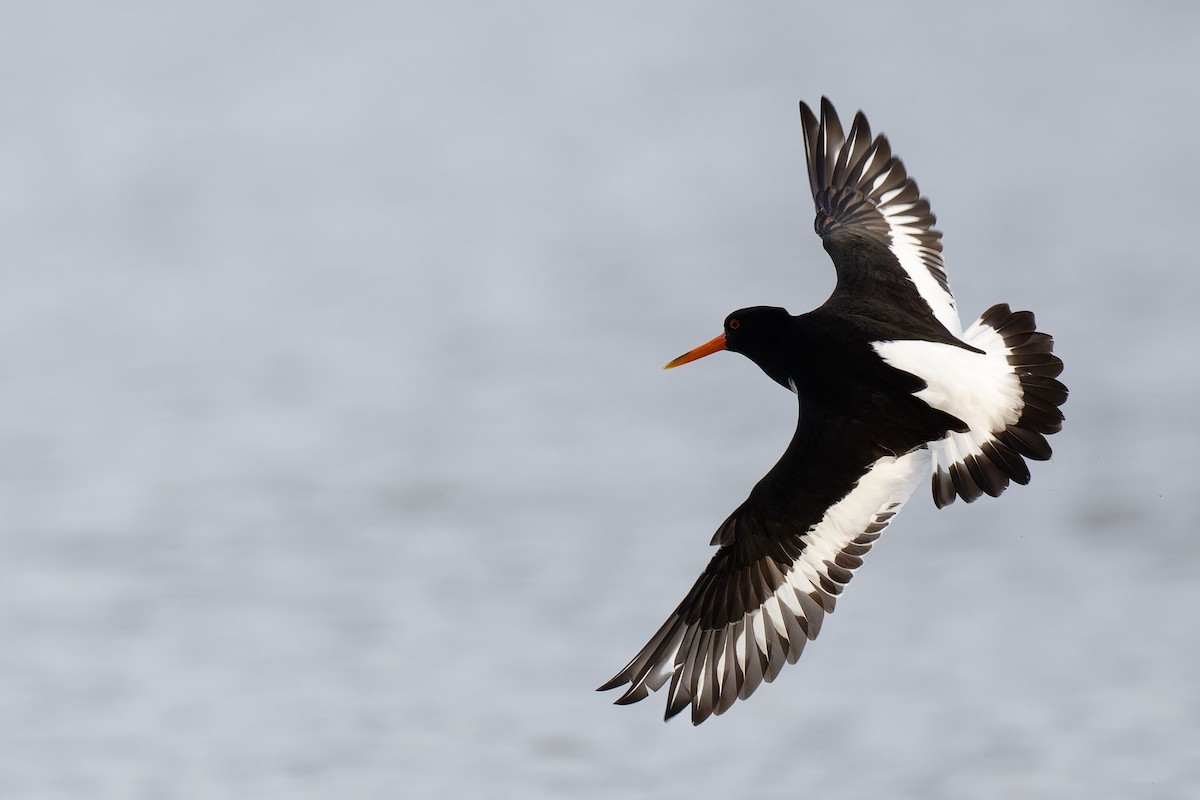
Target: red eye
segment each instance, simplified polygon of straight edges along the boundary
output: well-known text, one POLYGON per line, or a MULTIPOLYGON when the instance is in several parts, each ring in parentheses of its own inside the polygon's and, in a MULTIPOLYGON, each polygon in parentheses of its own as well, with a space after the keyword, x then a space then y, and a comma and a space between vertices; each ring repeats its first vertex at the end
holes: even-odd
POLYGON ((740 326, 740 322, 736 319, 731 319, 728 324, 729 330, 737 330, 740 326))

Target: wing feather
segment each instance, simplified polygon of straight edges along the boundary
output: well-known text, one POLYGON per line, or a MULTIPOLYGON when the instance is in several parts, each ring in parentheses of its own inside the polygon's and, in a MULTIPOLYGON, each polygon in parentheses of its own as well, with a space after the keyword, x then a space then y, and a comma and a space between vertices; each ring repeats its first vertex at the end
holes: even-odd
POLYGON ((628 687, 617 703, 639 702, 670 679, 666 709, 667 719, 691 706, 694 725, 728 710, 737 699, 747 699, 763 681, 772 682, 785 664, 797 662, 808 640, 817 638, 822 620, 872 544, 929 469, 929 453, 922 448, 900 457, 883 456, 867 466, 808 524, 777 518, 784 507, 756 502, 755 494, 722 525, 724 543, 678 608, 629 664, 600 689, 628 687))
POLYGON ((839 291, 887 297, 893 302, 916 313, 931 315, 950 333, 961 336, 962 330, 942 255, 941 233, 934 228, 936 218, 884 135, 873 136, 865 116, 858 111, 847 135, 831 102, 822 97, 819 119, 805 103, 800 104, 810 185, 816 208, 815 228, 832 257, 839 276, 839 291))

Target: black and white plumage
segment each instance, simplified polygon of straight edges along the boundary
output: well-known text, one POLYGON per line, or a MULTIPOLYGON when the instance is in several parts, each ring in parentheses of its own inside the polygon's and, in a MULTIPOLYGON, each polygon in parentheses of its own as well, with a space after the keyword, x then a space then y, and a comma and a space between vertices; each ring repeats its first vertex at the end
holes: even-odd
POLYGON ((799 657, 874 542, 919 485, 931 476, 935 504, 999 495, 1013 481, 1023 484, 1031 479, 1026 459, 1045 460, 1052 454, 1045 436, 1060 430, 1067 389, 1056 379, 1062 369, 1050 336, 1036 330, 1033 314, 996 304, 963 331, 949 284, 933 213, 883 135, 873 136, 861 111, 845 133, 832 104, 822 98, 820 121, 804 103, 800 104, 810 185, 816 206, 815 227, 837 270, 837 287, 821 307, 798 317, 776 307, 743 308, 727 317, 722 335, 666 365, 670 368, 723 349, 742 353, 798 397, 799 419, 794 437, 779 461, 716 532, 712 543, 720 547, 695 585, 651 640, 602 690, 627 687, 617 704, 633 703, 667 686, 667 719, 690 706, 694 725, 727 710, 799 657))

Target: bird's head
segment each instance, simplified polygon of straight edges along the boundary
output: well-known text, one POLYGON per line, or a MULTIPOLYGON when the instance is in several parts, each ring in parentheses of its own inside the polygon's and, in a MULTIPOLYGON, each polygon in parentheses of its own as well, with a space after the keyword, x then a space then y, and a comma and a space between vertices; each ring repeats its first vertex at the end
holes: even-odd
POLYGON ((756 306, 735 311, 726 318, 723 332, 712 340, 684 354, 665 365, 663 369, 670 369, 722 350, 726 350, 743 354, 763 369, 770 377, 783 385, 788 386, 785 364, 788 343, 786 333, 792 317, 783 307, 756 306))

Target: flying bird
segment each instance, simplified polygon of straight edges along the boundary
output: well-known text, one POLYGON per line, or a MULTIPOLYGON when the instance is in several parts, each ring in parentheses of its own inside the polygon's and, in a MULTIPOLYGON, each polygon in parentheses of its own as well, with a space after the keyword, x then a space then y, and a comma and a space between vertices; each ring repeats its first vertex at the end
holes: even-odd
POLYGON ((883 134, 874 136, 861 110, 846 133, 832 104, 822 97, 819 120, 805 103, 800 104, 808 174, 816 209, 815 228, 837 271, 836 288, 821 307, 796 317, 779 307, 750 307, 731 312, 720 335, 665 365, 669 369, 725 349, 745 356, 798 398, 799 418, 795 433, 783 456, 717 530, 711 543, 720 547, 684 599, 645 646, 602 690, 626 687, 616 704, 631 704, 666 686, 666 719, 690 706, 693 725, 722 712, 777 676, 785 663, 795 663, 878 537, 925 477, 937 506, 1001 494, 1012 482, 1027 484, 1031 475, 1026 460, 1047 460, 1052 454, 1045 436, 1060 431, 1068 389, 1057 379, 1063 368, 1050 335, 1036 330, 1034 314, 995 304, 963 330, 949 284, 934 214, 883 134))

